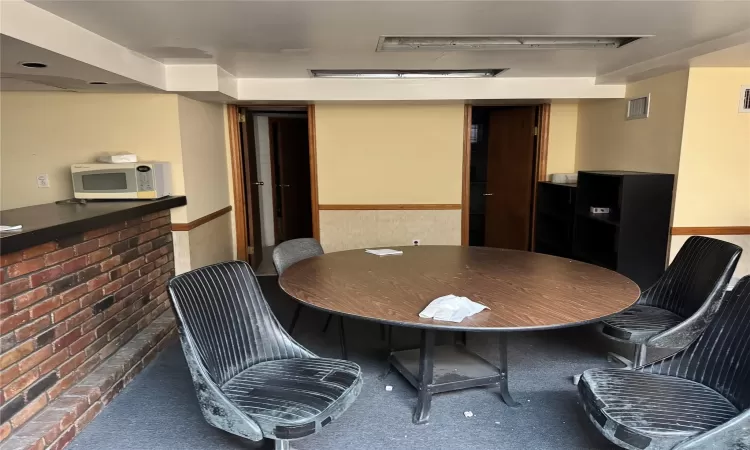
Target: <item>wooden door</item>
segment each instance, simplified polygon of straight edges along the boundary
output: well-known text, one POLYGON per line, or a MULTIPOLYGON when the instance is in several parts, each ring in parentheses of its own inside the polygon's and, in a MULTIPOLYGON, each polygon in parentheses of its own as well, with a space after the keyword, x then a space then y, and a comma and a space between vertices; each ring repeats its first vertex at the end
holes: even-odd
POLYGON ((246 112, 239 112, 239 134, 242 152, 242 158, 246 203, 246 233, 248 245, 248 261, 254 269, 260 265, 262 258, 262 246, 260 212, 260 183, 258 178, 253 116, 246 112))
POLYGON ((278 241, 307 237, 312 237, 312 215, 309 152, 308 123, 307 118, 273 118, 269 119, 272 138, 272 149, 275 153, 276 184, 277 218, 278 241))
POLYGON ((490 113, 488 128, 487 184, 485 210, 485 246, 523 250, 529 250, 531 233, 535 154, 535 106, 527 107, 511 107, 495 110, 490 113))

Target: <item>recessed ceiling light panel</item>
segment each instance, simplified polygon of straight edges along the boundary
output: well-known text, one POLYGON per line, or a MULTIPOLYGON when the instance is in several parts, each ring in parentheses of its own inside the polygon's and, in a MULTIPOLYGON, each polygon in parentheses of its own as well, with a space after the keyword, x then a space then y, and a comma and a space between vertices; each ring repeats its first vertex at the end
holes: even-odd
POLYGON ((19 62, 19 65, 23 67, 30 68, 46 68, 47 64, 40 62, 19 62))
POLYGON ((475 69, 453 70, 359 70, 355 69, 347 70, 342 70, 309 70, 313 78, 352 78, 375 79, 397 79, 420 78, 481 78, 494 77, 508 69, 475 69))
POLYGON ((376 51, 491 51, 521 49, 615 49, 648 36, 516 36, 484 35, 482 36, 380 36, 376 51))

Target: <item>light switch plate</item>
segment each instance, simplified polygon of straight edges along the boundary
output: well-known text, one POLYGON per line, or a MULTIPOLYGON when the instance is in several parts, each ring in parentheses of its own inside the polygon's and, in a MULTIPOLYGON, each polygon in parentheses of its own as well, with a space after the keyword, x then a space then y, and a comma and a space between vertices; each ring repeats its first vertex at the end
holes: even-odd
POLYGON ((50 186, 49 179, 49 175, 47 174, 40 174, 38 175, 37 176, 37 187, 40 188, 49 188, 50 186))

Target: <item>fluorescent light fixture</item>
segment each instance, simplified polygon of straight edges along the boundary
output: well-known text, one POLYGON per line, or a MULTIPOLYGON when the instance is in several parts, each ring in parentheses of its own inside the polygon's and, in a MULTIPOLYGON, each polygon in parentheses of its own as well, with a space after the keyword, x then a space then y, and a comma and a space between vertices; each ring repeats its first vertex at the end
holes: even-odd
POLYGON ((583 49, 618 48, 647 36, 498 36, 486 35, 484 36, 381 36, 375 51, 490 51, 520 49, 583 49))
POLYGON ((310 70, 312 77, 317 78, 355 78, 378 79, 396 79, 419 78, 482 78, 493 77, 503 72, 508 69, 472 69, 450 70, 361 70, 353 69, 351 70, 310 70))

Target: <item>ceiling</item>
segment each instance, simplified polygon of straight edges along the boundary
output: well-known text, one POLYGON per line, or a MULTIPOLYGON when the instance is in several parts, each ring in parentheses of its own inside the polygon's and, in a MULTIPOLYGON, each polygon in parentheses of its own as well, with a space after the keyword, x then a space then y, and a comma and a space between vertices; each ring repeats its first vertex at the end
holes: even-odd
MULTIPOLYGON (((126 47, 167 64, 189 64, 216 63, 235 76, 255 78, 309 77, 308 69, 421 69, 510 68, 502 77, 565 77, 598 76, 730 34, 750 29, 750 1, 264 1, 78 1, 52 0, 31 3, 126 47), (528 35, 653 35, 618 49, 580 50, 514 50, 483 52, 374 52, 380 35, 477 35, 481 34, 528 35)), ((742 55, 729 64, 741 64, 742 55)))
POLYGON ((0 0, 1 90, 56 90, 110 92, 177 92, 212 101, 427 100, 470 99, 492 101, 505 98, 610 98, 624 96, 624 83, 692 66, 750 66, 750 0, 731 1, 641 0, 410 1, 216 0, 31 0, 0 0), (376 52, 377 41, 383 35, 431 36, 460 35, 649 36, 617 49, 376 52), (484 80, 310 80, 310 69, 489 69, 508 68, 496 78, 484 80), (47 69, 26 69, 17 64, 22 61, 41 61, 48 64, 47 69), (106 86, 91 86, 89 81, 106 81, 106 86))
POLYGON ((39 91, 58 91, 123 92, 154 92, 153 88, 134 82, 130 79, 66 57, 53 52, 4 35, 0 35, 0 49, 2 49, 2 58, 0 58, 0 87, 4 90, 39 91), (19 62, 45 62, 52 70, 28 68, 21 66, 19 62), (107 85, 90 85, 89 82, 105 82, 107 85))

